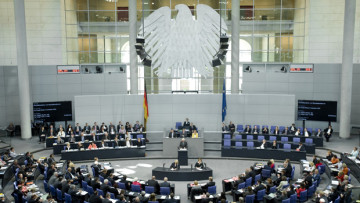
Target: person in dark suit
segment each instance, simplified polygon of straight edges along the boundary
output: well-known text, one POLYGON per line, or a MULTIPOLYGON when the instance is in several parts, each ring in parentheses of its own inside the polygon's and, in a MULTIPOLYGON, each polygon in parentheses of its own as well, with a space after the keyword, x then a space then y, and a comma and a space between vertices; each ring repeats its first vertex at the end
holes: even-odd
POLYGON ((264 126, 262 130, 262 134, 269 134, 269 130, 267 126, 264 126))
POLYGON ((121 121, 120 120, 116 128, 117 132, 119 132, 119 131, 123 125, 121 121))
POLYGON ((102 199, 101 199, 99 195, 98 197, 98 193, 95 189, 93 195, 91 195, 89 199, 89 203, 102 203, 102 199))
POLYGON ((268 161, 266 165, 265 165, 263 169, 267 170, 272 171, 271 164, 273 163, 270 161, 268 161))
POLYGON ((190 126, 190 123, 188 118, 186 118, 183 124, 183 127, 187 127, 190 126))
POLYGON ((189 128, 189 129, 191 132, 195 130, 198 131, 197 127, 191 122, 189 128))
POLYGON ((86 132, 84 133, 89 134, 91 130, 91 128, 88 124, 87 122, 83 128, 83 132, 86 132))
POLYGON ((326 139, 326 142, 329 142, 329 138, 332 136, 333 130, 331 125, 329 125, 328 128, 324 129, 324 135, 326 139))
POLYGON ((103 194, 107 194, 108 191, 109 193, 110 186, 108 185, 109 181, 108 179, 105 179, 103 184, 101 184, 100 189, 105 193, 103 194))
POLYGON ((268 147, 267 143, 265 139, 263 139, 261 144, 259 148, 262 149, 267 149, 268 147))
POLYGON ((226 123, 222 123, 222 132, 226 132, 229 131, 228 125, 227 127, 225 124, 226 123))
POLYGON ((130 190, 131 183, 127 180, 127 176, 125 174, 122 179, 121 178, 120 182, 125 184, 127 190, 130 190))
POLYGON ((257 192, 261 190, 266 189, 266 188, 261 182, 261 180, 257 180, 257 182, 254 189, 254 193, 257 194, 257 192))
POLYGON ((75 185, 73 184, 71 184, 68 193, 71 197, 72 202, 76 203, 80 203, 80 199, 81 197, 77 194, 78 192, 78 190, 77 190, 75 185))
POLYGON ((180 164, 179 166, 178 160, 176 160, 171 164, 170 169, 171 170, 179 170, 180 168, 180 164))
POLYGON ((92 129, 93 127, 97 134, 100 130, 100 128, 97 124, 97 122, 94 122, 94 126, 93 124, 92 129))
POLYGON ((229 130, 231 133, 232 135, 235 131, 235 125, 231 122, 233 121, 230 121, 229 126, 229 130))
POLYGON ((179 149, 187 149, 187 145, 188 146, 186 141, 185 138, 182 138, 182 139, 179 145, 179 149))
POLYGON ((297 132, 297 127, 296 129, 294 122, 289 128, 290 132, 290 134, 295 134, 296 130, 297 132))
POLYGON ((159 186, 162 187, 170 187, 170 183, 168 182, 168 178, 166 177, 164 177, 164 182, 160 183, 159 186))
POLYGON ((290 162, 285 161, 284 164, 285 176, 289 178, 291 177, 292 168, 290 164, 288 163, 290 162))
POLYGON ((304 128, 303 135, 306 137, 310 137, 311 136, 311 132, 308 131, 307 128, 304 128))
POLYGON ((287 195, 289 199, 291 195, 295 194, 295 190, 294 185, 290 184, 289 189, 288 187, 287 194, 287 195))
POLYGON ((65 180, 62 180, 62 187, 61 188, 62 194, 68 193, 69 189, 70 189, 70 185, 72 182, 72 180, 71 179, 67 180, 63 179, 65 180))
POLYGON ((154 176, 151 177, 153 178, 147 181, 148 186, 150 186, 154 187, 154 192, 157 194, 159 194, 160 187, 158 181, 156 181, 156 177, 154 176))
POLYGON ((44 126, 42 126, 39 132, 39 143, 42 142, 44 142, 47 134, 48 134, 47 131, 46 131, 44 126))
POLYGON ((177 137, 175 131, 174 133, 174 129, 172 127, 169 133, 169 137, 168 135, 169 138, 173 138, 177 137))
POLYGON ((251 128, 248 124, 244 130, 244 133, 248 134, 252 132, 251 128))
POLYGON ((143 140, 140 138, 138 138, 136 142, 137 147, 139 147, 144 146, 144 140, 143 140))
POLYGON ((278 148, 277 143, 277 141, 275 139, 272 144, 272 148, 271 146, 272 149, 277 149, 278 148))
POLYGON ((74 131, 73 129, 75 135, 79 135, 82 131, 82 129, 80 125, 78 124, 80 123, 76 123, 76 126, 74 127, 74 131))
POLYGON ((306 151, 305 147, 304 147, 302 142, 300 142, 298 148, 297 146, 296 151, 306 151))
POLYGON ((285 128, 282 132, 283 135, 288 135, 290 132, 288 127, 285 127, 285 128))
MULTIPOLYGON (((176 203, 177 201, 178 200, 174 199, 174 193, 170 193, 170 195, 169 199, 165 199, 163 202, 164 203, 176 203)), ((143 202, 145 202, 144 200, 143 202)))
POLYGON ((259 130, 257 126, 255 124, 254 127, 252 131, 253 134, 259 134, 259 130))
POLYGON ((204 187, 205 187, 206 190, 208 187, 215 186, 215 181, 214 183, 213 178, 211 175, 208 180, 209 180, 204 187))
POLYGON ((322 137, 323 135, 323 133, 320 128, 319 128, 315 134, 313 134, 317 137, 322 137))
POLYGON ((238 189, 238 185, 246 181, 244 180, 245 178, 243 174, 239 174, 238 177, 239 178, 232 183, 233 190, 237 190, 238 189))
POLYGON ((91 181, 91 185, 93 188, 95 192, 96 189, 100 189, 100 182, 98 177, 96 177, 91 181))

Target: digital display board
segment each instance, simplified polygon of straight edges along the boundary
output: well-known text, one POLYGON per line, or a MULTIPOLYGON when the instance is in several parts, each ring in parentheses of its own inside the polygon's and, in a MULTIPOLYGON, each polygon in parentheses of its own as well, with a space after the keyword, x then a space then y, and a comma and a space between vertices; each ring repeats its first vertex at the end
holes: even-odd
POLYGON ((58 65, 57 68, 57 73, 60 74, 75 74, 73 73, 79 74, 80 72, 80 66, 78 65, 58 65))
POLYGON ((314 65, 312 64, 291 64, 289 70, 289 72, 294 73, 313 73, 314 71, 314 65))
POLYGON ((39 102, 33 103, 33 110, 34 122, 37 123, 49 122, 64 121, 71 121, 72 119, 72 102, 70 101, 58 101, 54 102, 39 102))
POLYGON ((298 110, 297 119, 299 120, 303 120, 324 121, 329 121, 336 122, 337 118, 337 102, 335 101, 326 101, 306 100, 298 100, 298 110))

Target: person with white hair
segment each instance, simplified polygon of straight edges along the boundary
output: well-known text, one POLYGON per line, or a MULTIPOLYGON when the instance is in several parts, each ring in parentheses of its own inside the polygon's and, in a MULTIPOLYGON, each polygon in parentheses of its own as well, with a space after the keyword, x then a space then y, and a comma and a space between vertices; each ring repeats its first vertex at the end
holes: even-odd
POLYGON ((138 182, 138 177, 135 177, 133 182, 132 185, 139 185, 140 187, 141 190, 141 185, 139 181, 138 182))
POLYGON ((108 179, 105 179, 103 183, 102 185, 101 183, 100 189, 105 193, 103 194, 107 194, 109 191, 110 190, 109 181, 108 179))

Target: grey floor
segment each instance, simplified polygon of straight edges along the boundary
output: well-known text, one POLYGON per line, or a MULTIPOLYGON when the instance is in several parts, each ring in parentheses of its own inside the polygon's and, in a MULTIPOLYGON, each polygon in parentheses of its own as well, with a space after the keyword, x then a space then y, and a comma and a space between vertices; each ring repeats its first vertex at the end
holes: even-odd
MULTIPOLYGON (((168 167, 173 160, 174 159, 163 159, 161 150, 162 144, 158 142, 162 139, 161 135, 152 135, 148 137, 153 144, 149 144, 149 150, 146 158, 138 160, 112 160, 110 161, 115 169, 123 173, 128 173, 129 176, 136 177, 147 180, 151 177, 151 172, 154 167, 162 166, 164 162, 168 167)), ((206 150, 204 160, 207 164, 207 166, 213 169, 213 174, 217 187, 218 185, 217 192, 222 192, 221 183, 222 179, 234 176, 245 171, 245 169, 257 162, 265 163, 265 161, 241 160, 231 160, 220 157, 220 152, 210 150, 206 150)), ((9 148, 10 145, 14 147, 17 153, 34 152, 35 158, 42 157, 48 157, 52 152, 52 150, 47 149, 46 150, 44 144, 38 144, 38 138, 34 137, 29 140, 24 140, 17 138, 0 137, 0 148, 4 149, 9 148)), ((341 152, 350 152, 355 146, 359 146, 359 135, 352 135, 350 139, 341 139, 336 135, 334 135, 329 143, 324 142, 324 149, 317 149, 316 154, 323 157, 326 153, 327 149, 332 149, 341 152)), ((209 141, 205 145, 205 149, 220 149, 220 145, 221 135, 209 133, 205 141, 209 141)), ((189 182, 175 182, 176 194, 181 196, 182 202, 188 202, 186 192, 186 184, 189 182)), ((6 196, 12 198, 8 195, 12 192, 12 187, 8 186, 3 189, 5 192, 6 196)), ((296 166, 295 178, 299 178, 300 174, 298 165, 294 165, 296 166)), ((329 182, 329 180, 324 180, 320 186, 320 188, 325 188, 329 182)), ((358 186, 359 184, 353 177, 353 184, 358 186)), ((77 163, 78 166, 85 164, 91 165, 89 163, 77 163)), ((189 160, 189 163, 195 163, 195 160, 189 160)), ((308 156, 307 160, 311 160, 311 156, 308 156)), ((60 159, 60 156, 56 156, 56 159, 60 159)), ((230 200, 233 199, 229 196, 230 200)))

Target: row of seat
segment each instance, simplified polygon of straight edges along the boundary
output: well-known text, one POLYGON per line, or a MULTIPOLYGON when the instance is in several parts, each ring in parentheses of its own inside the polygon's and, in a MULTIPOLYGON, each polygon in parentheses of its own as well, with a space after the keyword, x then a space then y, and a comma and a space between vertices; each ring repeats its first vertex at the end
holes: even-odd
MULTIPOLYGON (((245 125, 245 128, 243 125, 239 124, 237 126, 237 130, 235 131, 239 132, 243 132, 245 130, 246 126, 249 126, 251 128, 254 126, 256 126, 257 128, 257 129, 261 130, 266 127, 267 129, 268 127, 268 125, 262 125, 262 128, 260 128, 260 125, 253 125, 253 126, 251 125, 245 125)), ((279 130, 282 131, 284 131, 286 127, 284 126, 279 126, 279 130)), ((271 126, 270 129, 271 133, 272 132, 276 129, 276 126, 271 126)), ((311 128, 306 128, 308 132, 312 133, 313 131, 313 129, 311 128)), ((300 129, 300 132, 303 132, 303 128, 299 127, 296 129, 300 129)), ((316 128, 315 131, 316 132, 321 128, 316 128)))
MULTIPOLYGON (((223 147, 226 148, 230 148, 231 146, 231 140, 224 140, 224 142, 223 147)), ((246 144, 247 144, 246 147, 250 149, 253 149, 255 145, 254 146, 254 142, 250 141, 247 141, 246 144)), ((283 149, 286 150, 291 150, 291 144, 286 143, 284 144, 283 145, 283 149)), ((239 148, 239 149, 243 147, 243 143, 241 142, 235 142, 235 148, 239 148)))
MULTIPOLYGON (((305 144, 309 144, 309 145, 313 144, 313 139, 311 138, 305 138, 305 144)), ((231 140, 232 136, 229 134, 224 134, 224 140, 231 140)), ((301 139, 297 137, 293 137, 293 141, 292 142, 296 143, 300 143, 301 139)), ((242 135, 235 135, 235 140, 238 141, 243 140, 242 137, 242 135)), ((246 135, 246 140, 254 140, 254 136, 252 135, 246 135)), ((289 142, 289 138, 287 137, 281 137, 281 142, 289 142)), ((257 140, 260 141, 264 140, 265 138, 265 136, 259 135, 258 137, 257 135, 257 140)), ((277 137, 275 136, 269 136, 269 141, 273 141, 277 140, 277 137)))

